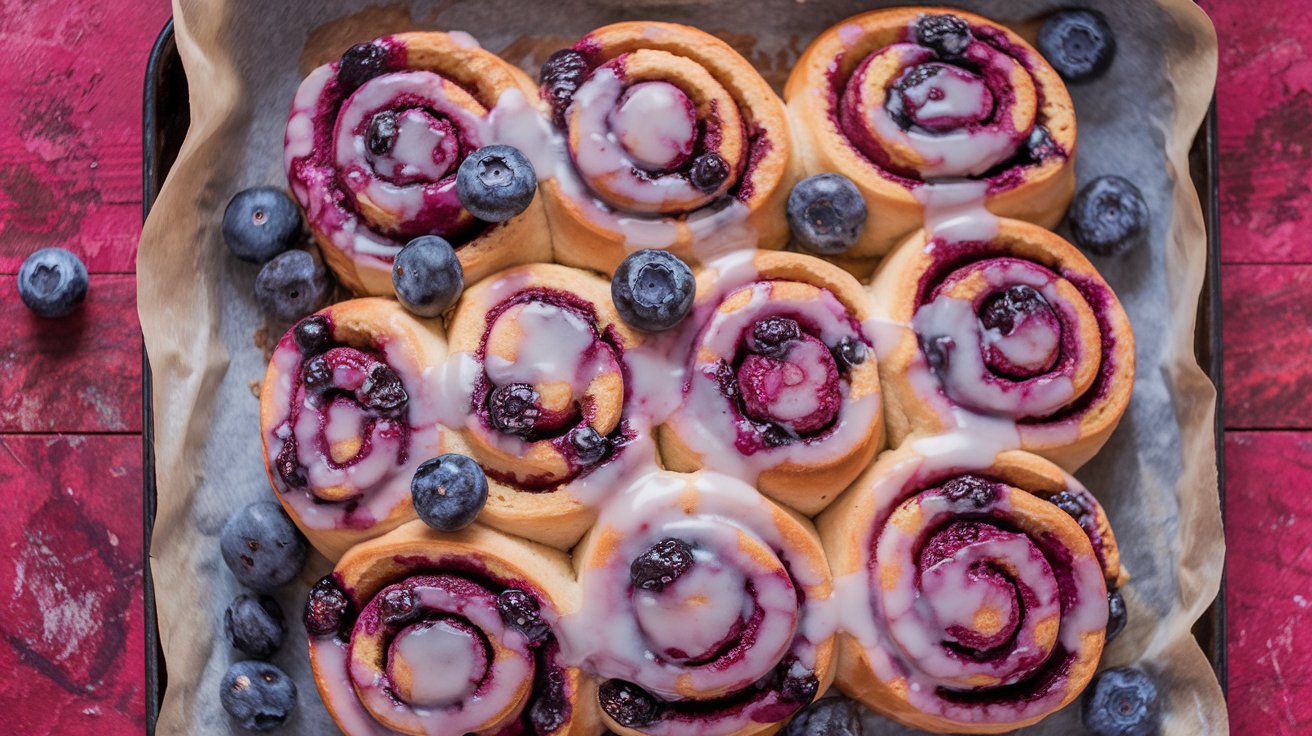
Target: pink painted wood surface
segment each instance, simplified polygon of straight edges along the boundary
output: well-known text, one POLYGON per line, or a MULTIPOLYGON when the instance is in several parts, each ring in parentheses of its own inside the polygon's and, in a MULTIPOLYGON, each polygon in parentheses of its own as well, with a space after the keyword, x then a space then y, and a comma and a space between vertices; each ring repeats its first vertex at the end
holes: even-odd
MULTIPOLYGON (((0 436, 0 482, 10 512, 0 519, 0 540, 11 552, 0 563, 5 638, 0 644, 0 708, 14 734, 140 734, 145 712, 142 680, 139 361, 132 279, 140 208, 140 119, 142 79, 149 45, 170 11, 164 1, 70 0, 60 3, 0 0, 0 183, 0 273, 12 275, 27 252, 46 245, 65 245, 82 255, 93 273, 92 299, 78 326, 45 326, 26 317, 11 281, 0 287, 0 304, 7 330, 0 341, 5 381, 0 382, 0 432, 126 433, 82 437, 0 436)), ((1227 397, 1227 426, 1249 430, 1228 435, 1231 707, 1235 733, 1297 734, 1312 730, 1312 652, 1299 636, 1312 598, 1312 510, 1300 490, 1312 484, 1312 338, 1312 294, 1309 186, 1312 182, 1312 56, 1304 51, 1312 17, 1298 2, 1263 0, 1244 3, 1207 1, 1221 38, 1220 112, 1227 397)))

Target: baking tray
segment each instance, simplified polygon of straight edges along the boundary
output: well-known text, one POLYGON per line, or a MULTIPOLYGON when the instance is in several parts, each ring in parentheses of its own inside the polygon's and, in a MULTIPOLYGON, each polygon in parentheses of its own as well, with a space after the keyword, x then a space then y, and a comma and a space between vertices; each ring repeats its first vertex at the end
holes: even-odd
MULTIPOLYGON (((1190 174, 1200 198, 1206 227, 1208 261, 1196 320, 1195 355, 1217 390, 1214 424, 1219 497, 1223 516, 1225 493, 1222 403, 1222 343, 1220 271, 1218 145, 1216 101, 1215 97, 1190 151, 1190 174)), ((189 126, 189 104, 187 83, 175 42, 172 19, 166 23, 153 46, 145 76, 143 122, 143 219, 147 215, 180 148, 189 126)), ((143 346, 143 436, 145 657, 147 733, 153 735, 168 677, 159 640, 150 565, 150 545, 155 515, 156 499, 150 366, 143 346)), ((1226 583, 1223 576, 1218 596, 1192 630, 1210 661, 1224 693, 1227 689, 1226 618, 1226 583)))

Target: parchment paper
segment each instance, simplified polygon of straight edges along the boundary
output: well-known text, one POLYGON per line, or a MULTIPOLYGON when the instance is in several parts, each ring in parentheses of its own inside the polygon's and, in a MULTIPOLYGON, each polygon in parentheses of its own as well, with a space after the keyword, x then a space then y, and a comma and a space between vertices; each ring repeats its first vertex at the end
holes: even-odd
MULTIPOLYGON (((886 3, 848 0, 609 0, 408 2, 363 8, 349 0, 273 3, 256 0, 174 0, 177 41, 190 85, 191 129, 144 230, 138 256, 139 309, 153 373, 158 507, 151 555, 169 683, 158 728, 160 734, 240 734, 219 706, 218 682, 229 663, 240 656, 222 637, 222 612, 239 589, 221 561, 216 535, 230 512, 252 499, 272 497, 261 459, 256 388, 265 371, 265 344, 286 326, 264 325, 251 297, 256 268, 228 256, 219 227, 225 204, 238 189, 261 184, 286 186, 281 161, 283 129, 291 98, 304 73, 359 41, 406 29, 462 29, 534 74, 545 57, 595 27, 616 20, 651 19, 690 23, 725 37, 780 88, 795 58, 816 33, 852 14, 886 3)), ((1078 475, 1105 503, 1133 579, 1126 589, 1130 626, 1103 656, 1109 666, 1139 662, 1160 675, 1167 694, 1166 734, 1228 733, 1222 691, 1189 629, 1217 594, 1223 558, 1212 422, 1216 393, 1193 357, 1194 321, 1207 257, 1202 215, 1188 172, 1187 151, 1213 92, 1217 53, 1214 29, 1203 13, 1188 0, 1098 2, 1111 20, 1119 48, 1109 75, 1092 83, 1071 86, 1079 121, 1077 173, 1081 182, 1109 172, 1137 181, 1152 208, 1151 245, 1119 259, 1094 259, 1128 310, 1136 334, 1138 373, 1130 410, 1104 451, 1078 475)), ((299 615, 308 586, 330 568, 316 556, 280 599, 290 622, 289 642, 274 660, 298 682, 300 706, 285 734, 336 734, 309 675, 299 615)), ((1002 22, 1023 23, 1060 4, 1060 0, 961 3, 1002 22)), ((1075 706, 1025 733, 1067 734, 1081 731, 1075 706)), ((868 734, 901 734, 909 731, 871 715, 868 734)))

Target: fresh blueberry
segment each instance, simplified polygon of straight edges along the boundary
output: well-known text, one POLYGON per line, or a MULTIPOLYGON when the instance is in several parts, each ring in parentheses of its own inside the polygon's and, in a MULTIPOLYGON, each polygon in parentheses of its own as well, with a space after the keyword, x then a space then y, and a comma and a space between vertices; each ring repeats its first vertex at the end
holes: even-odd
POLYGON ((1090 253, 1102 256, 1116 255, 1125 252, 1147 237, 1149 213, 1147 205, 1139 189, 1124 177, 1109 175, 1092 180, 1082 188, 1075 198, 1070 211, 1071 229, 1077 244, 1090 253))
POLYGON ((89 285, 88 273, 82 261, 73 253, 63 248, 52 247, 37 250, 27 257, 20 266, 18 277, 18 289, 21 300, 31 311, 44 318, 58 318, 68 315, 84 301, 89 285))
POLYGON ((395 144, 397 133, 397 114, 389 109, 379 112, 372 117, 367 130, 366 143, 368 149, 374 156, 384 156, 390 153, 395 144))
POLYGON ((608 439, 600 434, 596 429, 589 425, 584 425, 571 431, 569 435, 570 442, 576 453, 578 462, 583 465, 591 465, 601 460, 609 449, 610 443, 608 439))
POLYGON ((269 592, 291 581, 300 571, 304 564, 308 549, 306 539, 290 520, 279 504, 266 501, 249 504, 231 516, 222 529, 220 543, 223 558, 240 584, 260 592, 269 592))
POLYGON ((603 711, 624 728, 640 728, 657 720, 661 716, 662 704, 655 697, 636 684, 620 680, 612 679, 602 683, 598 692, 598 700, 603 711))
POLYGON ((981 478, 970 475, 964 475, 949 480, 943 487, 944 496, 950 501, 958 503, 967 503, 977 509, 984 509, 990 506, 995 502, 997 494, 996 484, 981 478))
POLYGON ((532 433, 542 412, 537 404, 540 394, 528 384, 517 383, 499 386, 490 393, 488 402, 489 420, 493 427, 503 433, 528 438, 532 433))
POLYGON ((612 301, 625 322, 639 329, 651 332, 667 330, 681 322, 691 309, 695 291, 695 282, 690 267, 676 256, 663 250, 645 249, 630 254, 621 262, 612 278, 611 287, 612 301))
POLYGON ((1116 50, 1115 37, 1104 15, 1097 11, 1089 9, 1069 9, 1056 12, 1044 22, 1039 32, 1037 45, 1040 52, 1065 81, 1074 83, 1090 80, 1102 75, 1111 65, 1116 50))
POLYGON ((694 160, 689 171, 690 182, 701 191, 709 193, 718 189, 729 176, 730 172, 729 165, 721 155, 712 152, 703 155, 694 160))
POLYGON ((1109 615, 1106 633, 1106 641, 1110 642, 1120 635, 1124 630, 1128 622, 1128 613, 1123 596, 1118 590, 1111 590, 1108 595, 1109 615))
POLYGON ((290 250, 276 257, 261 268, 255 283, 255 295, 257 301, 266 314, 283 321, 296 320, 312 312, 324 303, 330 291, 330 285, 326 271, 321 263, 306 250, 290 250))
POLYGON ((850 249, 860 236, 868 215, 866 203, 857 187, 846 177, 833 173, 823 173, 804 179, 793 188, 787 202, 787 217, 794 236, 804 248, 820 255, 839 255, 850 249))
POLYGON ((1095 677, 1084 696, 1081 713, 1084 726, 1099 736, 1152 736, 1157 734, 1161 715, 1157 687, 1152 678, 1140 669, 1119 667, 1106 670, 1095 677))
POLYGON ((313 586, 307 598, 303 614, 303 620, 307 633, 313 636, 328 636, 342 634, 351 621, 352 615, 352 603, 331 574, 322 578, 313 586))
POLYGON ((553 53, 546 61, 541 69, 539 80, 542 87, 542 94, 551 107, 553 120, 558 127, 565 127, 565 113, 572 101, 573 96, 587 75, 589 64, 583 54, 571 49, 564 49, 553 53))
POLYGON ((534 644, 542 643, 550 633, 550 627, 541 617, 539 602, 534 597, 519 589, 508 589, 498 596, 497 607, 504 623, 520 631, 534 644))
POLYGON ((753 352, 763 356, 781 359, 785 357, 791 345, 801 337, 800 325, 794 319, 775 316, 756 321, 746 338, 746 347, 753 352))
POLYGON ((861 340, 845 336, 838 343, 833 350, 836 363, 841 367, 849 369, 864 363, 868 355, 867 345, 861 340))
POLYGON ((464 288, 463 269, 451 244, 440 236, 426 235, 410 241, 396 256, 393 263, 392 280, 398 299, 408 310, 422 317, 437 317, 451 307, 458 299, 464 288))
POLYGON ((293 339, 303 356, 316 356, 325 352, 331 347, 333 336, 331 324, 327 316, 319 314, 305 318, 296 325, 293 331, 293 339))
POLYGON ((927 14, 920 17, 916 24, 916 39, 919 44, 935 51, 940 58, 951 59, 958 57, 966 50, 972 39, 970 28, 966 21, 958 16, 950 14, 927 14))
POLYGON ((384 73, 387 69, 390 54, 386 48, 377 42, 355 44, 341 56, 338 69, 338 81, 349 90, 353 90, 371 79, 384 73))
POLYGON ((286 625, 282 609, 274 599, 266 595, 241 594, 236 597, 225 612, 224 621, 225 634, 234 647, 252 657, 266 659, 273 655, 282 645, 286 632, 286 625))
POLYGON ((666 538, 646 550, 631 563, 630 572, 630 581, 634 588, 658 592, 679 579, 695 562, 692 548, 684 541, 674 538, 666 538))
POLYGON ((412 590, 405 587, 395 586, 381 593, 378 607, 380 618, 385 624, 399 628, 409 623, 419 616, 422 610, 420 602, 412 590))
POLYGON ((381 363, 374 363, 370 368, 360 392, 364 406, 382 413, 392 413, 404 408, 408 401, 408 396, 398 374, 388 365, 381 363))
POLYGON ((813 703, 798 713, 782 733, 782 736, 862 736, 863 728, 858 707, 854 702, 846 698, 840 696, 823 698, 813 703))
POLYGON ((485 473, 476 461, 464 455, 449 453, 426 461, 417 468, 411 483, 413 505, 419 517, 432 528, 444 532, 453 532, 464 528, 474 521, 486 502, 488 494, 488 485, 485 473))
POLYGON ((536 173, 530 161, 516 148, 505 145, 491 145, 476 150, 462 162, 457 172, 456 183, 457 194, 463 207, 476 217, 487 222, 503 222, 523 212, 533 200, 537 185, 536 173))
POLYGON ((284 725, 292 714, 296 706, 297 689, 292 679, 276 666, 266 662, 249 660, 233 663, 222 678, 220 695, 222 707, 244 728, 251 731, 266 732, 284 725))
POLYGON ((233 254, 243 261, 255 263, 266 263, 293 246, 300 232, 301 224, 300 215, 296 205, 283 190, 273 187, 263 186, 242 190, 231 199, 225 210, 222 226, 224 240, 233 254))

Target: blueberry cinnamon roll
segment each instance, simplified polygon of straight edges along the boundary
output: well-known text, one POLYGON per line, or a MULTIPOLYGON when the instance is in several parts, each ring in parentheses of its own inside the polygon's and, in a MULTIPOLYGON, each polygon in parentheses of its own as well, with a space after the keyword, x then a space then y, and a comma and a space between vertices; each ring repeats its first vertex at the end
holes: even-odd
POLYGON ((437 533, 416 520, 347 552, 333 571, 312 589, 304 609, 311 664, 324 704, 346 736, 502 734, 566 735, 598 733, 600 726, 595 708, 595 687, 563 661, 556 623, 578 607, 578 591, 564 554, 475 525, 455 533, 437 533))
POLYGON ((523 72, 470 42, 439 32, 400 33, 351 48, 340 60, 315 68, 302 83, 294 99, 286 131, 284 162, 291 188, 328 263, 343 284, 359 294, 390 295, 393 256, 409 240, 422 235, 440 235, 454 245, 468 281, 512 265, 550 258, 550 238, 540 202, 533 202, 526 211, 499 225, 481 221, 461 206, 456 191, 456 173, 462 161, 476 149, 492 143, 488 114, 507 92, 532 99, 537 90, 523 72))
POLYGON ((867 266, 924 221, 925 183, 946 179, 974 179, 986 185, 986 206, 994 213, 1054 227, 1073 197, 1076 126, 1072 102, 1058 74, 1019 35, 983 17, 955 9, 895 8, 856 15, 823 32, 803 53, 786 86, 785 96, 793 122, 798 155, 807 173, 838 172, 855 182, 867 201, 870 217, 860 238, 848 255, 867 266))
POLYGON ((1109 592, 1124 580, 1117 547, 1105 514, 1087 490, 1053 464, 1029 453, 1008 450, 985 462, 975 453, 953 452, 951 444, 928 440, 884 454, 817 522, 843 602, 837 687, 871 708, 912 728, 945 733, 1003 733, 1032 724, 1072 702, 1092 678, 1104 648, 1109 618, 1109 592))
POLYGON ((810 516, 821 510, 870 462, 883 440, 882 404, 873 342, 864 324, 871 314, 867 298, 858 282, 842 269, 816 258, 796 253, 756 252, 721 259, 698 275, 697 300, 685 328, 696 332, 687 351, 687 365, 679 406, 659 430, 660 449, 667 468, 686 471, 702 467, 742 478, 776 500, 810 516))
MULTIPOLYGON (((637 449, 628 447, 639 430, 628 418, 628 400, 632 391, 624 365, 624 354, 642 339, 619 318, 610 299, 609 283, 592 273, 554 264, 536 264, 503 271, 465 290, 449 325, 451 356, 434 379, 442 393, 449 431, 443 440, 447 451, 470 455, 482 465, 490 482, 489 498, 480 518, 488 525, 563 549, 573 546, 595 517, 593 507, 613 492, 613 485, 637 449)), ((645 460, 652 461, 649 443, 645 460)))
POLYGON ((787 121, 782 102, 751 65, 721 40, 689 26, 651 22, 627 22, 596 29, 569 49, 554 54, 543 68, 541 95, 551 109, 554 126, 566 140, 562 160, 542 186, 557 246, 555 259, 564 264, 612 272, 628 252, 643 248, 666 248, 691 264, 728 249, 783 246, 788 234, 783 205, 794 178, 787 121))
POLYGON ((1002 218, 992 239, 950 243, 919 230, 883 261, 870 286, 877 319, 888 325, 879 344, 881 381, 888 405, 886 416, 893 445, 912 432, 937 433, 981 417, 994 418, 1000 446, 1018 447, 1037 453, 1072 471, 1092 457, 1110 436, 1127 407, 1134 382, 1135 356, 1131 325, 1115 294, 1085 256, 1062 238, 1033 224, 1002 218))
POLYGON ((438 453, 440 431, 436 409, 422 379, 426 367, 442 360, 447 350, 440 323, 416 320, 397 303, 373 297, 338 303, 302 320, 282 337, 273 353, 261 390, 261 435, 267 472, 274 491, 295 523, 321 553, 333 561, 354 543, 379 535, 414 517, 409 484, 417 465, 438 453))
POLYGON ((583 666, 600 679, 598 702, 609 729, 621 734, 726 736, 770 733, 827 688, 832 676, 833 622, 827 614, 832 579, 811 523, 767 500, 742 481, 709 473, 679 474, 656 471, 641 478, 606 509, 574 554, 584 602, 579 613, 565 622, 565 630, 582 656, 583 666))

